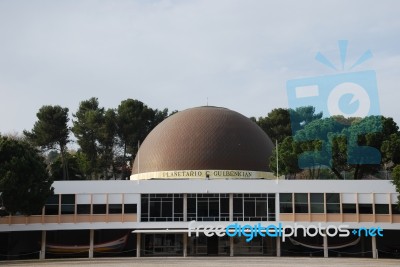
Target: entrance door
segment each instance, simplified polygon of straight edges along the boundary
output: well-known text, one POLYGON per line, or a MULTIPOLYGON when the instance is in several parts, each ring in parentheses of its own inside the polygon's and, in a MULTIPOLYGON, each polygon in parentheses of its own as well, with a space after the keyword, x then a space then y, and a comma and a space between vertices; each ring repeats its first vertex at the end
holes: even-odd
POLYGON ((207 237, 207 255, 210 256, 217 256, 218 254, 218 236, 216 235, 214 235, 210 237, 207 237))

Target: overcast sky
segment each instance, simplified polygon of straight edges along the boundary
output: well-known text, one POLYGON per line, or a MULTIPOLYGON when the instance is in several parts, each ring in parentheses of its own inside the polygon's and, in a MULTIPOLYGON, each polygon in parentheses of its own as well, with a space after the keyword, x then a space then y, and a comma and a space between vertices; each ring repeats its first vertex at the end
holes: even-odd
POLYGON ((339 73, 321 64, 314 59, 317 52, 324 53, 334 64, 340 64, 337 40, 349 40, 348 61, 352 63, 369 48, 374 57, 353 70, 375 70, 377 74, 380 102, 382 114, 393 118, 400 124, 400 1, 248 1, 225 1, 221 0, 201 1, 53 1, 10 1, 0 0, 0 133, 6 133, 31 129, 36 119, 36 113, 42 105, 59 105, 69 108, 71 113, 75 113, 80 101, 97 96, 102 107, 116 108, 122 100, 129 98, 138 99, 152 108, 178 110, 207 104, 226 107, 248 116, 265 116, 274 108, 287 107, 286 82, 291 79, 339 73))

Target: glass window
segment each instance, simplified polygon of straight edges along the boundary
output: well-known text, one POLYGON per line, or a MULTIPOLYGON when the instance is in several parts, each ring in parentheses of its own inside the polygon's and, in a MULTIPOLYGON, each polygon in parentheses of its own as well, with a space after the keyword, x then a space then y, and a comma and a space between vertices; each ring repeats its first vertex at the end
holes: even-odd
POLYGON ((45 215, 58 215, 59 213, 59 196, 58 194, 54 194, 49 197, 48 198, 45 205, 45 215))
POLYGON ((222 214, 228 214, 229 216, 229 197, 221 197, 220 202, 221 215, 222 214))
POLYGON ((400 207, 396 204, 392 204, 392 214, 400 214, 400 207))
POLYGON ((208 210, 209 208, 209 217, 215 217, 218 222, 219 218, 218 218, 220 214, 219 207, 220 209, 219 205, 219 201, 217 200, 215 200, 211 201, 210 199, 208 210))
POLYGON ((292 193, 281 193, 279 194, 280 202, 280 213, 293 213, 292 195, 292 193))
POLYGON ((295 213, 308 213, 308 194, 306 193, 295 193, 295 213))
POLYGON ((109 204, 108 207, 108 213, 111 214, 122 214, 122 204, 109 204))
POLYGON ((340 198, 339 193, 327 193, 326 196, 326 207, 327 213, 340 213, 340 198))
POLYGON ((358 204, 359 208, 359 213, 362 214, 373 214, 372 204, 358 204))
POLYGON ((46 203, 45 208, 45 215, 58 215, 59 213, 59 205, 47 205, 46 203))
POLYGON ((162 206, 162 210, 161 217, 170 218, 172 218, 173 214, 173 209, 172 207, 173 203, 171 199, 165 200, 167 199, 163 199, 162 206))
POLYGON ((356 204, 352 203, 343 203, 342 205, 342 209, 343 213, 351 213, 355 214, 356 212, 356 204))
POLYGON ((310 202, 311 213, 324 213, 324 194, 322 193, 310 193, 310 202))
POLYGON ((177 214, 177 213, 179 214, 183 214, 183 198, 174 198, 174 213, 177 214))
POLYGON ((256 203, 256 216, 259 217, 267 217, 268 215, 268 202, 265 200, 257 200, 256 203))
POLYGON ((124 204, 124 213, 127 214, 136 214, 137 212, 137 204, 124 204))
POLYGON ((61 204, 75 204, 75 194, 62 194, 61 197, 61 204))
POLYGON ((90 214, 91 210, 90 212, 91 205, 89 204, 78 204, 77 207, 77 214, 90 214))
POLYGON ((53 204, 58 205, 59 203, 59 196, 58 194, 54 194, 54 195, 49 196, 46 202, 46 204, 53 204))
POLYGON ((183 194, 141 194, 141 210, 142 208, 141 217, 141 221, 183 221, 183 194))
POLYGON ((375 213, 378 214, 389 214, 389 205, 387 204, 375 204, 375 213))
POLYGON ((329 203, 340 203, 340 198, 339 193, 327 193, 326 196, 326 202, 329 203))
MULTIPOLYGON (((253 199, 245 198, 244 201, 244 217, 254 217, 255 215, 255 200, 253 199)), ((246 219, 249 220, 250 218, 246 219)))
POLYGON ((93 204, 93 214, 106 214, 107 209, 106 208, 106 204, 93 204))
POLYGON ((75 205, 70 205, 62 204, 61 207, 61 214, 75 214, 75 205))

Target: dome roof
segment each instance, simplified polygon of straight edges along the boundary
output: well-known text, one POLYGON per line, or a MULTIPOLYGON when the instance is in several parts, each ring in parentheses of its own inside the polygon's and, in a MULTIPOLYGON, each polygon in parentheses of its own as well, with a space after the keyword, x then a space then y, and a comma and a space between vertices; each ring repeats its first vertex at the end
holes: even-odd
POLYGON ((268 160, 273 148, 273 143, 263 130, 255 123, 248 118, 234 111, 225 108, 206 106, 188 109, 177 113, 166 119, 151 131, 142 144, 133 164, 132 175, 140 173, 180 170, 241 170, 265 172, 269 170, 268 165, 268 160))

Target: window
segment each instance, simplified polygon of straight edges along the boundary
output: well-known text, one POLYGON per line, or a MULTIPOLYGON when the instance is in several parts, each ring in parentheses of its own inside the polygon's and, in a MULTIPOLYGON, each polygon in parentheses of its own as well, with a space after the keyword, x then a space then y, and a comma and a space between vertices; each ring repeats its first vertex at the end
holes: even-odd
POLYGON ((292 193, 280 193, 279 197, 280 199, 280 213, 293 213, 293 197, 292 193))
MULTIPOLYGON (((141 221, 145 222, 148 221, 183 221, 183 194, 141 194, 141 221)), ((135 214, 136 212, 136 205, 135 207, 135 214)))
POLYGON ((372 204, 358 204, 359 208, 359 213, 362 214, 373 214, 372 204))
POLYGON ((310 203, 311 213, 323 213, 325 212, 324 205, 324 194, 322 193, 310 193, 310 203))
POLYGON ((137 204, 124 204, 124 214, 136 214, 137 212, 137 204))
POLYGON ((326 193, 326 207, 327 213, 340 213, 340 198, 339 193, 326 193))
POLYGON ((242 221, 243 219, 243 199, 242 197, 238 197, 238 194, 234 194, 233 199, 233 220, 236 221, 242 221))
POLYGON ((233 194, 233 220, 238 221, 275 221, 275 194, 233 194))
POLYGON ((75 214, 75 195, 73 194, 62 194, 61 197, 61 214, 75 214))
POLYGON ((351 213, 355 214, 356 212, 356 204, 354 203, 343 203, 342 205, 342 209, 343 213, 351 213))
POLYGON ((90 214, 91 212, 91 205, 89 204, 77 204, 77 214, 90 214))
POLYGON ((308 213, 308 194, 306 193, 295 193, 295 213, 308 213))
POLYGON ((59 213, 59 195, 57 194, 53 194, 55 195, 51 195, 47 200, 45 206, 45 215, 58 215, 59 213))
POLYGON ((109 204, 108 207, 108 213, 111 214, 122 214, 122 204, 109 204))
MULTIPOLYGON (((193 210, 188 210, 188 220, 194 219, 200 221, 229 221, 229 194, 191 194, 192 201, 196 202, 197 211, 194 214, 193 210), (196 217, 192 216, 196 213, 196 217), (191 216, 189 216, 190 211, 191 216)), ((193 207, 193 204, 190 205, 193 207)))
POLYGON ((106 208, 106 204, 93 204, 93 214, 106 214, 107 209, 106 208))
POLYGON ((392 204, 392 214, 400 214, 400 209, 398 205, 396 204, 392 204))
POLYGON ((387 204, 375 204, 375 213, 378 214, 389 214, 389 205, 387 204))

